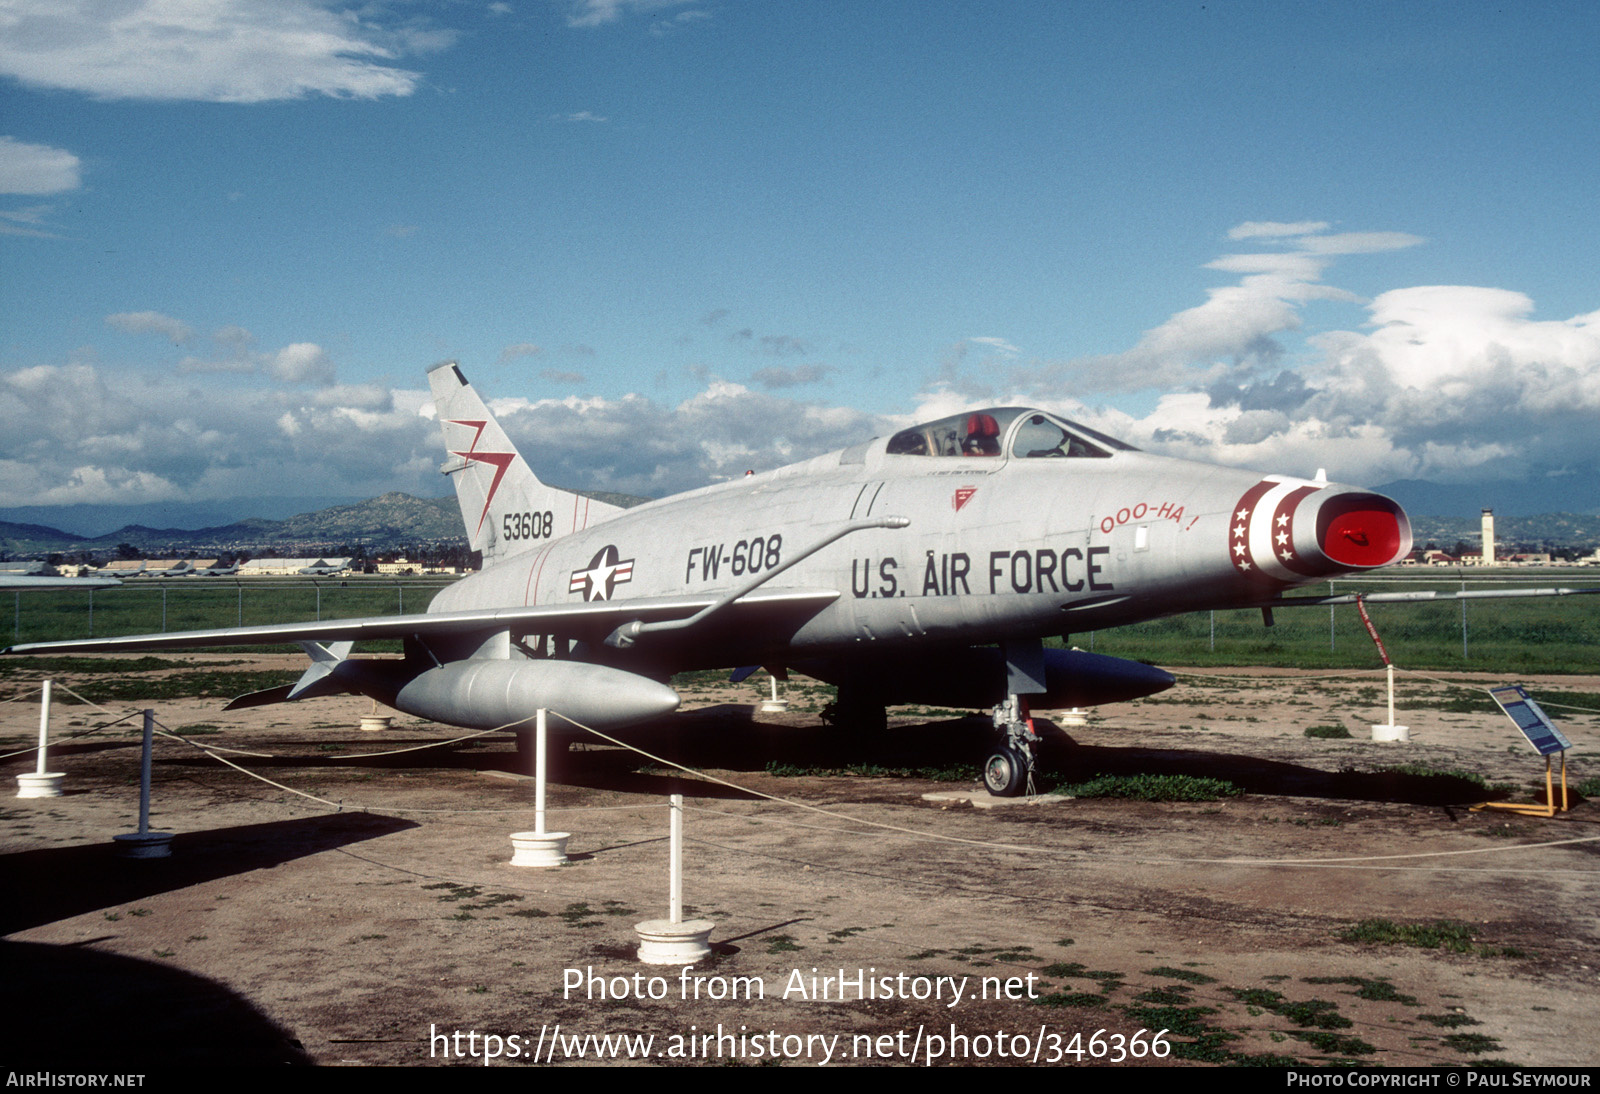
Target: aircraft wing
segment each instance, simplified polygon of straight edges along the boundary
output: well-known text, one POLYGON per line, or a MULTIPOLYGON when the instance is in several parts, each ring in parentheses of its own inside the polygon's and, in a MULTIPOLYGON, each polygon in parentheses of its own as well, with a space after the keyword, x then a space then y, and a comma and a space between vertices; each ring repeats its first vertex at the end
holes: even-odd
MULTIPOLYGON (((600 637, 625 624, 682 621, 717 605, 716 595, 664 597, 464 611, 340 619, 311 622, 18 644, 3 652, 21 654, 151 651, 212 646, 345 642, 423 636, 442 636, 508 631, 515 635, 537 634, 600 637)), ((749 615, 757 621, 797 615, 809 617, 839 598, 839 589, 775 589, 752 591, 725 608, 732 615, 749 615)))
POLYGON ((88 588, 99 588, 119 585, 123 582, 116 578, 85 578, 24 575, 0 575, 0 589, 25 590, 88 588))

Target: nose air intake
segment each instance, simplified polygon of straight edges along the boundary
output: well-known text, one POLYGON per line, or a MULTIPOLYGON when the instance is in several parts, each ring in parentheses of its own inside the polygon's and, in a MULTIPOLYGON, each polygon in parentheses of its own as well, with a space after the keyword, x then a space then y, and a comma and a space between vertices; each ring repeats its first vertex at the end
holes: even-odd
POLYGON ((1303 584, 1309 580, 1389 565, 1402 559, 1411 548, 1411 526, 1399 504, 1379 494, 1320 482, 1268 477, 1247 490, 1236 505, 1230 524, 1229 557, 1237 573, 1250 580, 1279 586, 1303 584))
POLYGON ((1323 554, 1333 563, 1344 568, 1362 569, 1387 565, 1404 556, 1402 541, 1409 541, 1409 524, 1399 506, 1389 499, 1373 494, 1353 494, 1334 498, 1320 509, 1317 524, 1317 538, 1323 554))

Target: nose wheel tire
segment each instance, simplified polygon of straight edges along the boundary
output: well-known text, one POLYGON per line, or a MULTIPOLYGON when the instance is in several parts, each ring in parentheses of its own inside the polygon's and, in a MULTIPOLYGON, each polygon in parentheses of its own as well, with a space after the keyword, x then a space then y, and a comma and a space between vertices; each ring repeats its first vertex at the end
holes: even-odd
POLYGON ((983 778, 986 789, 993 795, 999 797, 1012 797, 1021 794, 1027 778, 1027 762, 1020 750, 1005 745, 992 753, 984 763, 983 778))

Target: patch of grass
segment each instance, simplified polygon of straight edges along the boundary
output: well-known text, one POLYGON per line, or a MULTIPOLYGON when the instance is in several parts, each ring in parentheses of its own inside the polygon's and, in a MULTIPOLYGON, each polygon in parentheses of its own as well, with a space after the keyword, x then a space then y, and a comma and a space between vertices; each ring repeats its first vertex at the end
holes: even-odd
POLYGON ((1303 735, 1308 738, 1319 739, 1351 739, 1352 735, 1347 728, 1341 725, 1320 725, 1306 728, 1303 735))
POLYGON ((602 925, 603 921, 596 917, 597 913, 585 902, 569 903, 562 912, 558 913, 569 928, 588 928, 602 925))
POLYGON ((1207 984, 1216 982, 1216 978, 1191 970, 1163 966, 1146 971, 1148 975, 1180 980, 1195 984, 1207 984))
POLYGON ((1279 992, 1269 989, 1254 988, 1250 989, 1226 989, 1230 994, 1243 1003, 1278 1015, 1299 1026, 1326 1030, 1349 1028, 1353 1024, 1351 1020, 1338 1013, 1337 1004, 1325 1000, 1289 1001, 1279 992))
POLYGON ((770 936, 767 940, 768 944, 767 954, 797 951, 802 948, 795 940, 793 936, 786 934, 770 936))
POLYGON ((1114 798, 1158 802, 1191 801, 1210 801, 1241 795, 1244 791, 1225 780, 1185 775, 1142 775, 1120 776, 1100 775, 1086 782, 1059 787, 1051 793, 1077 798, 1114 798))
POLYGON ((441 882, 422 886, 424 890, 441 891, 436 899, 442 902, 455 902, 465 899, 474 899, 480 895, 482 888, 475 886, 465 886, 451 882, 441 882))
POLYGON ((1337 1003, 1316 999, 1281 1004, 1276 1012, 1295 1024, 1303 1027, 1322 1029, 1340 1029, 1349 1028, 1354 1024, 1351 1020, 1338 1013, 1337 1003))
MULTIPOLYGON (((243 694, 294 683, 302 674, 298 671, 220 671, 208 669, 175 673, 164 677, 132 676, 86 682, 75 690, 88 701, 101 704, 121 702, 144 702, 188 698, 230 698, 243 694)), ((58 702, 71 705, 77 701, 63 693, 58 702)))
POLYGON ((1464 954, 1473 953, 1483 957, 1521 957, 1526 955, 1516 947, 1497 947, 1476 945, 1471 926, 1458 921, 1442 920, 1427 924, 1398 924, 1386 919, 1368 919, 1340 932, 1338 936, 1343 941, 1404 945, 1464 954))
POLYGON ((1575 788, 1578 794, 1586 798, 1600 798, 1600 777, 1591 777, 1579 782, 1575 788))
POLYGON ((1161 1005, 1184 1006, 1193 1002, 1188 987, 1178 986, 1170 986, 1149 989, 1134 997, 1139 1002, 1161 1005))
POLYGON ((1034 999, 1036 1005, 1051 1007, 1063 1007, 1094 1008, 1106 1005, 1106 999, 1101 995, 1083 992, 1057 992, 1034 999))
POLYGON ((1376 1054, 1377 1049, 1359 1038, 1316 1030, 1291 1030, 1291 1036, 1312 1046, 1322 1052, 1350 1057, 1376 1054))
POLYGON ((1143 1005, 1123 1008, 1129 1019, 1151 1029, 1166 1029, 1171 1036, 1194 1039, 1171 1041, 1172 1058, 1219 1063, 1228 1063, 1232 1055, 1223 1046, 1238 1039, 1238 1035, 1216 1027, 1205 1020, 1207 1016, 1217 1013, 1215 1008, 1200 1006, 1175 1006, 1143 1005))
POLYGON ((537 908, 524 908, 512 910, 509 914, 514 916, 533 919, 538 918, 547 918, 552 914, 537 908))
POLYGON ((1492 1051, 1500 1051, 1503 1047, 1493 1038, 1482 1034, 1458 1033, 1448 1035, 1442 1039, 1444 1044, 1456 1051, 1465 1054, 1479 1055, 1492 1051))
POLYGON ((1482 1024, 1478 1021, 1464 1014, 1456 1013, 1448 1014, 1425 1014, 1419 1015, 1420 1019, 1442 1028, 1458 1028, 1482 1024))
POLYGON ((1233 995, 1239 1002, 1266 1010, 1273 1010, 1282 1003, 1284 996, 1279 992, 1269 989, 1228 989, 1229 993, 1233 995))
POLYGON ((1352 976, 1343 977, 1311 977, 1303 978, 1304 983, 1316 985, 1343 984, 1358 988, 1353 994, 1360 998, 1371 1001, 1395 1002, 1408 1006, 1420 1005, 1415 997, 1398 992, 1389 980, 1381 978, 1371 979, 1352 976))
POLYGON ((183 661, 149 656, 120 659, 94 657, 22 657, 6 658, 0 665, 0 676, 39 674, 49 676, 104 674, 111 673, 128 674, 190 668, 190 663, 183 661))
POLYGON ((1422 764, 1409 763, 1381 768, 1375 773, 1382 774, 1396 774, 1429 778, 1451 778, 1463 780, 1488 790, 1487 780, 1480 774, 1459 769, 1441 769, 1422 764))
POLYGON ((960 765, 941 767, 891 767, 875 764, 852 764, 841 767, 826 767, 771 761, 766 766, 765 773, 777 777, 854 777, 896 779, 916 778, 939 782, 973 782, 979 777, 976 766, 960 765))

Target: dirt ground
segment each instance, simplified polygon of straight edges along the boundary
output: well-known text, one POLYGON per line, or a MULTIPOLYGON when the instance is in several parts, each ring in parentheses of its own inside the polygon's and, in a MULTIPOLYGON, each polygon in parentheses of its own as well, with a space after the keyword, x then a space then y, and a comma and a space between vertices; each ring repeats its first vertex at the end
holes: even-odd
MULTIPOLYGON (((108 719, 90 706, 57 706, 50 768, 67 773, 63 798, 8 801, 0 815, 6 993, 27 1012, 5 1026, 9 1067, 136 1070, 186 1064, 529 1064, 605 1062, 787 1064, 1184 1062, 1289 1062, 1448 1066, 1491 1060, 1542 1066, 1600 1064, 1600 808, 1580 798, 1553 820, 1468 808, 1490 792, 1452 772, 1476 773, 1527 801, 1544 765, 1499 712, 1460 708, 1494 678, 1401 676, 1399 720, 1412 727, 1410 744, 1372 743, 1368 724, 1383 721, 1383 677, 1240 670, 1185 676, 1165 695, 1093 711, 1086 726, 1048 725, 1050 784, 1109 774, 1180 774, 1227 779, 1245 793, 1205 803, 1047 797, 992 808, 975 783, 930 777, 980 758, 985 722, 899 709, 884 741, 854 741, 820 729, 818 688, 790 683, 788 713, 755 713, 766 680, 695 690, 685 712, 635 735, 639 747, 726 781, 709 783, 612 745, 582 744, 557 758, 549 828, 572 832, 565 868, 512 868, 509 833, 533 827, 534 787, 506 733, 396 755, 459 734, 403 717, 383 733, 355 729, 368 700, 325 700, 223 713, 217 700, 164 700, 156 718, 193 741, 157 740, 151 827, 177 833, 169 860, 118 859, 111 837, 137 829, 139 748, 129 724, 67 740, 108 719), (668 913, 667 795, 685 793, 687 911, 714 923, 712 956, 687 972, 637 962, 635 924, 668 913), (1456 949, 1345 936, 1369 919, 1402 929, 1444 923, 1456 949), (1343 725, 1353 740, 1307 738, 1307 727, 1343 725)), ((1582 749, 1600 719, 1562 710, 1559 695, 1600 691, 1600 677, 1523 680, 1582 749)), ((37 698, 0 707, 4 751, 27 748, 37 731, 37 698)), ((28 751, 5 761, 10 774, 34 769, 28 751)), ((1577 753, 1571 781, 1600 774, 1577 753)))

